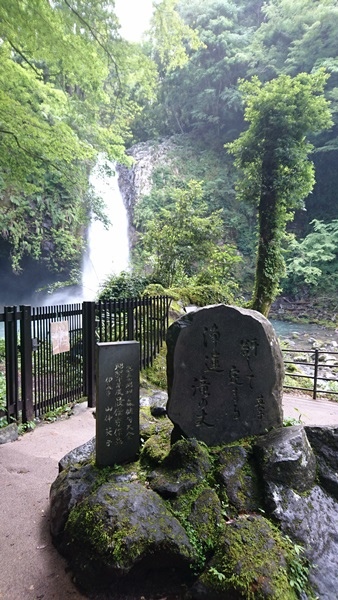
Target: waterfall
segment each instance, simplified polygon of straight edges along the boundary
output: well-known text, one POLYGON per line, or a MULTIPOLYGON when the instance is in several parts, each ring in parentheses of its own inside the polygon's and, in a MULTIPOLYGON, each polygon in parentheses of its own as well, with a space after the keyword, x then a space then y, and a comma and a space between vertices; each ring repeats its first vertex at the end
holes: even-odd
POLYGON ((114 163, 107 161, 101 155, 90 176, 90 182, 93 187, 95 194, 103 199, 105 213, 111 223, 107 229, 102 222, 92 217, 88 230, 87 243, 87 249, 84 257, 82 273, 82 290, 83 300, 94 300, 100 287, 109 275, 116 274, 128 269, 129 257, 128 222, 127 212, 119 188, 117 175, 114 163), (105 164, 112 174, 106 173, 105 164))
POLYGON ((71 286, 60 288, 53 292, 42 296, 33 304, 45 306, 59 304, 78 303, 95 300, 100 287, 109 275, 116 274, 128 269, 129 257, 128 218, 118 183, 118 176, 115 170, 115 164, 100 156, 90 176, 90 181, 95 195, 102 198, 104 211, 110 223, 108 228, 93 215, 88 228, 87 237, 87 246, 82 265, 82 280, 80 286, 71 286))

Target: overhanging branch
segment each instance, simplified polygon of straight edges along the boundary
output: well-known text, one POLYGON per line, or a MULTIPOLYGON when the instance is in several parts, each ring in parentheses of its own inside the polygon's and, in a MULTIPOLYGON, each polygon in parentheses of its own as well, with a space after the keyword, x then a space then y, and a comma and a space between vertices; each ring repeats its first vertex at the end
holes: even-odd
POLYGON ((33 64, 32 62, 28 60, 28 59, 25 55, 20 49, 15 46, 11 40, 7 38, 7 40, 10 45, 17 54, 22 58, 25 63, 29 65, 29 66, 35 73, 39 78, 40 79, 42 79, 41 73, 39 71, 33 64))

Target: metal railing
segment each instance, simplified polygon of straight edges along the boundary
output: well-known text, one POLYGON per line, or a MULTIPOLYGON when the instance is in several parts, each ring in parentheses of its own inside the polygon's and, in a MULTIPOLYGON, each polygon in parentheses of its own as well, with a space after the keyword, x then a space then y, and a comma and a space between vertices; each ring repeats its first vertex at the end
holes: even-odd
POLYGON ((317 349, 310 350, 284 349, 283 353, 285 369, 285 376, 294 380, 306 381, 310 384, 306 387, 293 384, 289 385, 284 382, 284 389, 290 389, 304 391, 312 394, 313 399, 317 398, 319 394, 329 396, 338 394, 338 352, 325 351, 317 349), (323 362, 322 357, 332 357, 337 357, 337 360, 333 359, 333 363, 323 362), (321 384, 323 381, 330 386, 330 382, 337 384, 336 389, 332 386, 328 388, 328 386, 323 387, 321 384), (332 376, 323 375, 324 370, 329 370, 332 376), (294 370, 301 366, 302 372, 294 370), (334 369, 337 369, 337 375, 334 374, 334 369), (309 357, 309 360, 305 360, 304 357, 309 357))
POLYGON ((80 346, 82 338, 82 307, 80 303, 71 305, 64 305, 32 308, 31 317, 32 357, 32 400, 35 416, 40 416, 65 404, 78 401, 84 394, 83 377, 83 362, 80 351, 80 346), (68 325, 69 351, 54 354, 52 347, 51 330, 51 323, 67 321, 68 325))

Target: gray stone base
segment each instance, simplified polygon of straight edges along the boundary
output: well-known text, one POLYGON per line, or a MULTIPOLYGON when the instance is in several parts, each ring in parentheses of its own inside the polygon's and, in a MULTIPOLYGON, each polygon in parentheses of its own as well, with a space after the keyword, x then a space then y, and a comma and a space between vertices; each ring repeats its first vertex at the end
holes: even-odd
POLYGON ((11 423, 13 424, 8 425, 5 427, 0 429, 0 444, 3 444, 14 441, 18 439, 18 428, 16 423, 11 423))

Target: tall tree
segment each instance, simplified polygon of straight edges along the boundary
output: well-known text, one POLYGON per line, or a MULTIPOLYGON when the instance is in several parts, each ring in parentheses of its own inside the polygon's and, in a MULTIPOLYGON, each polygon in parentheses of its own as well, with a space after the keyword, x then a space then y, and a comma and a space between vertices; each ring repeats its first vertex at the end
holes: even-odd
POLYGON ((283 75, 263 85, 257 77, 240 85, 245 104, 245 118, 249 125, 248 129, 234 142, 227 147, 236 156, 236 164, 243 172, 238 184, 238 191, 240 197, 255 204, 258 209, 258 247, 254 290, 252 300, 252 308, 267 316, 272 303, 279 291, 279 284, 284 271, 284 262, 281 250, 281 245, 287 221, 292 219, 295 208, 299 207, 314 185, 314 172, 313 163, 308 160, 308 155, 313 147, 307 140, 307 134, 330 127, 332 123, 329 105, 323 94, 325 84, 328 76, 321 70, 311 75, 303 73, 293 78, 283 75))

